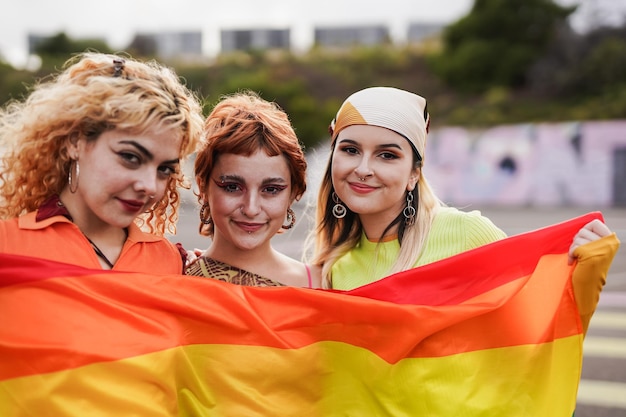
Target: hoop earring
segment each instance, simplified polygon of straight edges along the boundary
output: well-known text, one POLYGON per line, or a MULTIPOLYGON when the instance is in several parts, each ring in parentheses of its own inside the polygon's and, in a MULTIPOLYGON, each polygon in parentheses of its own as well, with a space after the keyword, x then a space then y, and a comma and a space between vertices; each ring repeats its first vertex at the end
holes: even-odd
POLYGON ((212 223, 212 219, 210 213, 211 212, 208 212, 209 208, 209 204, 205 202, 202 206, 199 214, 201 223, 204 225, 208 225, 212 223))
POLYGON ((412 191, 407 191, 406 200, 407 204, 403 211, 403 215, 405 218, 405 225, 409 226, 414 224, 415 220, 416 213, 416 209, 413 205, 414 197, 412 191))
POLYGON ((295 212, 290 208, 287 209, 287 213, 286 220, 290 223, 286 225, 283 224, 282 227, 281 225, 282 229, 288 230, 290 229, 294 226, 296 219, 295 212))
POLYGON ((335 218, 340 219, 345 217, 347 213, 347 210, 335 192, 333 190, 332 195, 332 199, 335 204, 332 209, 332 213, 335 218))
POLYGON ((69 189, 71 193, 75 193, 77 191, 79 182, 79 165, 78 160, 72 159, 70 165, 68 175, 68 181, 69 189), (73 175, 73 171, 75 171, 75 175, 73 175))

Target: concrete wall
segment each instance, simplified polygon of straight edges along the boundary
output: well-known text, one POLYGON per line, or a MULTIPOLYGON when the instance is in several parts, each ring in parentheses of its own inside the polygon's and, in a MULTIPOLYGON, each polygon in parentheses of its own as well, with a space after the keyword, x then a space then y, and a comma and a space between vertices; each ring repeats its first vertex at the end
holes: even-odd
POLYGON ((626 153, 626 120, 613 121, 527 124, 499 126, 483 130, 468 130, 463 128, 447 127, 432 131, 428 140, 424 173, 440 198, 451 204, 460 205, 476 202, 498 205, 536 205, 541 206, 572 205, 605 207, 623 204, 623 195, 626 191, 626 180, 622 164, 626 162, 623 157, 626 153))

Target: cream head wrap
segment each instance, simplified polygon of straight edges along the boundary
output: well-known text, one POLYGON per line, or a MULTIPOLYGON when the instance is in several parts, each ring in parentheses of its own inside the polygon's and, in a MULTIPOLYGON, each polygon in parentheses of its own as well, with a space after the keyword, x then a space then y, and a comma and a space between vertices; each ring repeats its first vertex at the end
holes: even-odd
POLYGON ((424 153, 429 121, 426 99, 408 91, 390 87, 372 87, 355 92, 344 101, 330 127, 333 144, 342 129, 352 125, 371 125, 389 129, 403 136, 410 142, 420 162, 424 153))

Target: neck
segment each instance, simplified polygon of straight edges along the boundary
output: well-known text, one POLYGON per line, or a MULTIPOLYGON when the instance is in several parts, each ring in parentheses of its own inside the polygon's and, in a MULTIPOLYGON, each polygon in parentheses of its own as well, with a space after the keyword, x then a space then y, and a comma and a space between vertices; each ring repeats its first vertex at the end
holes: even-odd
POLYGON ((275 251, 272 247, 269 241, 262 246, 249 249, 241 248, 235 246, 230 243, 218 238, 214 238, 213 242, 202 255, 236 267, 256 273, 260 270, 265 270, 264 266, 273 264, 276 258, 275 251))
POLYGON ((60 202, 65 206, 71 217, 73 222, 88 240, 98 257, 103 268, 112 268, 120 255, 124 244, 128 236, 128 230, 125 228, 114 227, 102 221, 98 218, 90 218, 89 216, 81 215, 84 212, 78 209, 79 205, 73 197, 67 193, 60 194, 60 202))
POLYGON ((377 241, 381 240, 386 241, 398 235, 398 224, 395 225, 385 232, 385 230, 389 224, 394 219, 384 219, 376 218, 376 216, 368 217, 370 216, 361 216, 360 218, 363 229, 368 240, 373 241, 377 241))
POLYGON ((126 239, 128 233, 126 228, 113 226, 103 221, 85 207, 85 205, 81 199, 67 190, 63 190, 59 197, 61 202, 65 206, 71 217, 73 222, 86 236, 95 241, 105 241, 110 243, 119 242, 123 244, 126 239))

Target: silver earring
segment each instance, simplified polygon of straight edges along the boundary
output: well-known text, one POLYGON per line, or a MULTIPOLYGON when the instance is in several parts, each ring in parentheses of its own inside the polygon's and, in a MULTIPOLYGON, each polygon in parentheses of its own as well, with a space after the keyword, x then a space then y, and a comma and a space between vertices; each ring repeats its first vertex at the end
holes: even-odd
POLYGON ((295 213, 291 208, 287 208, 287 214, 286 218, 287 222, 290 222, 286 225, 282 224, 282 229, 288 230, 291 229, 294 225, 296 220, 295 213))
POLYGON ((71 193, 75 193, 78 189, 79 177, 79 165, 78 160, 71 159, 71 162, 68 174, 68 181, 69 189, 71 193), (72 172, 75 171, 75 174, 72 172))
POLYGON ((414 223, 416 214, 416 210, 413 205, 414 197, 412 192, 408 190, 406 197, 406 202, 407 204, 403 211, 403 214, 405 218, 405 223, 408 227, 414 223))
POLYGON ((332 197, 333 201, 335 204, 332 209, 332 213, 335 218, 340 219, 345 217, 347 213, 347 209, 346 208, 342 203, 337 195, 333 190, 332 197))

